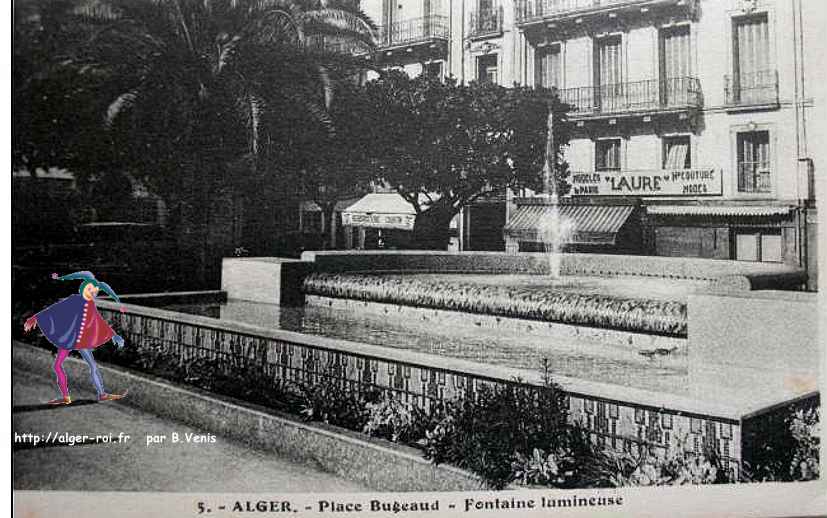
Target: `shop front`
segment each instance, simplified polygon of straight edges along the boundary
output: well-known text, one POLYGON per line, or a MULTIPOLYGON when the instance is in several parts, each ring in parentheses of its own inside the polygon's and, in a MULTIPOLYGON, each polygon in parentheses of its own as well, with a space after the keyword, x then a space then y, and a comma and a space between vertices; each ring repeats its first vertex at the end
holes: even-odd
MULTIPOLYGON (((378 249, 411 249, 412 233, 416 217, 415 207, 400 195, 395 193, 369 193, 342 211, 342 222, 345 238, 345 248, 373 250, 378 249)), ((456 218, 451 223, 452 245, 458 249, 457 223, 460 218, 456 218)))

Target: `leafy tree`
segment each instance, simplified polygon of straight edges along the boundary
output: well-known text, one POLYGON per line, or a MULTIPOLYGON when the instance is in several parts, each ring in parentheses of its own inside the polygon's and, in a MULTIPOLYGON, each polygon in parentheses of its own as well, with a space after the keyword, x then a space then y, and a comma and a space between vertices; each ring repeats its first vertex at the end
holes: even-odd
POLYGON ((400 72, 390 72, 366 85, 366 98, 374 107, 371 139, 375 142, 371 164, 375 178, 396 189, 414 208, 417 214, 413 234, 414 245, 423 248, 445 249, 450 222, 460 209, 485 193, 524 186, 538 189, 541 185, 546 146, 548 106, 555 114, 556 178, 559 192, 566 193, 567 164, 563 162, 561 148, 569 142, 570 127, 566 117, 567 107, 551 91, 521 87, 507 88, 485 83, 458 84, 453 78, 443 82, 423 75, 412 79, 400 72))

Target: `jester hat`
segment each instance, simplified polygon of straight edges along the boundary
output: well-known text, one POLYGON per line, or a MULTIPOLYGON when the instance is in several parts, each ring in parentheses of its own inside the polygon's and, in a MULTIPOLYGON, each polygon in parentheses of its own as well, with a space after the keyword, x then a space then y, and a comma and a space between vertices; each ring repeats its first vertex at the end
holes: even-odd
POLYGON ((107 283, 97 280, 91 272, 87 271, 81 271, 58 277, 55 273, 52 277, 57 280, 82 280, 78 293, 82 294, 85 288, 89 284, 91 284, 104 292, 116 302, 120 304, 120 299, 111 287, 107 283))

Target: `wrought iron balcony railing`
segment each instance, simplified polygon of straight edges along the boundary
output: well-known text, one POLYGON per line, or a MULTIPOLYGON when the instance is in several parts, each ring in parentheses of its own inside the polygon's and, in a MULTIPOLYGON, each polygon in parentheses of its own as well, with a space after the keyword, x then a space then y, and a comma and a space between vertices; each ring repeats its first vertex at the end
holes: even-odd
POLYGON ((778 75, 777 70, 763 70, 752 73, 743 73, 725 76, 725 89, 726 105, 735 107, 740 106, 749 106, 778 104, 779 100, 778 85, 778 75))
POLYGON ((581 87, 559 90, 560 101, 573 106, 572 115, 576 117, 580 115, 613 114, 627 112, 652 111, 697 108, 701 106, 702 100, 699 80, 691 77, 682 77, 660 80, 649 80, 619 83, 590 87, 581 87))
POLYGON ((643 3, 642 0, 515 0, 515 15, 517 23, 523 23, 535 21, 550 17, 580 14, 585 14, 591 11, 614 6, 622 6, 626 5, 633 6, 643 3))
POLYGON ((482 9, 471 13, 469 24, 469 37, 477 37, 501 33, 503 24, 503 15, 502 6, 488 9, 482 9))
POLYGON ((763 161, 759 162, 738 162, 738 191, 742 193, 769 193, 773 190, 771 182, 772 176, 769 162, 763 161))
POLYGON ((435 40, 447 40, 449 36, 449 24, 447 16, 438 15, 431 15, 429 16, 399 21, 387 26, 380 27, 380 47, 388 47, 425 42, 435 40))
POLYGON ((368 45, 357 41, 340 42, 325 42, 324 47, 326 51, 352 55, 367 54, 371 50, 368 45))

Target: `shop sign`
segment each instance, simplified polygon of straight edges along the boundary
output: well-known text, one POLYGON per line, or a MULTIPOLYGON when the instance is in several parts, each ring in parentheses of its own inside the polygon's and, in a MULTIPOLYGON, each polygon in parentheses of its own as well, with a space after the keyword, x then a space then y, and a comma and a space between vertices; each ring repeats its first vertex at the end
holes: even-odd
POLYGON ((406 230, 413 230, 414 225, 415 215, 403 214, 381 214, 357 213, 342 212, 342 219, 343 225, 357 226, 375 228, 386 228, 406 230))
POLYGON ((715 169, 683 169, 675 170, 572 173, 570 179, 572 187, 571 194, 575 196, 585 195, 604 196, 718 196, 723 194, 722 171, 715 169))

